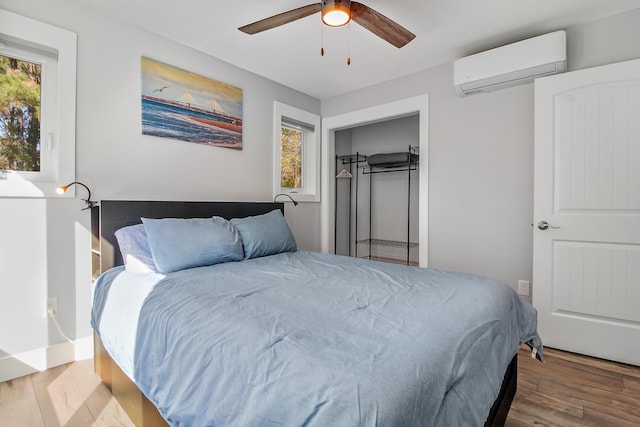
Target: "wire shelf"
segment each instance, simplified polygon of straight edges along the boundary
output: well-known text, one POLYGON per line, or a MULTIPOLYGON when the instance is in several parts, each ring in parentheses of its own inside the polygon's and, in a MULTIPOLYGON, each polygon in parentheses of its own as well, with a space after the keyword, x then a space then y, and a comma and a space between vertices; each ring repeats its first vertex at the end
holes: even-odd
POLYGON ((389 247, 404 248, 408 247, 413 248, 419 247, 417 242, 410 242, 394 240, 380 239, 363 239, 356 242, 359 244, 370 244, 373 246, 382 246, 389 247))
POLYGON ((346 164, 355 164, 359 163, 366 162, 367 157, 366 155, 358 154, 347 154, 349 155, 344 155, 336 156, 336 157, 343 165, 346 164))

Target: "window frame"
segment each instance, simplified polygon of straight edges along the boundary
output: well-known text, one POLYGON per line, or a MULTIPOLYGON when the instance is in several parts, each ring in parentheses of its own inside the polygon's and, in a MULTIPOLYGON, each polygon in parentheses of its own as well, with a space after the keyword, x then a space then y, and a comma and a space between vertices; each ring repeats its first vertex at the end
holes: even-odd
POLYGON ((320 142, 321 134, 321 119, 319 115, 276 101, 274 101, 274 128, 273 143, 274 159, 273 182, 273 196, 283 193, 291 196, 298 202, 320 202, 320 164, 321 146, 320 142), (281 138, 282 126, 299 126, 303 132, 302 161, 302 189, 290 189, 281 187, 281 138))
POLYGON ((42 64, 41 85, 41 116, 40 141, 41 167, 39 172, 31 171, 5 171, 0 178, 0 197, 75 197, 75 191, 71 188, 62 196, 57 195, 55 189, 60 185, 65 185, 75 180, 76 84, 77 38, 75 33, 10 12, 0 9, 0 54, 42 64))

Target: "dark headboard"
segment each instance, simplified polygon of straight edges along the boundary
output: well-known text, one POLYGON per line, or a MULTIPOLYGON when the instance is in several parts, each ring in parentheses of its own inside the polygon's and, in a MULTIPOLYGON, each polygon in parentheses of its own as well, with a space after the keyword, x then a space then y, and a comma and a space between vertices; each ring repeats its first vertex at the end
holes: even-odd
POLYGON ((152 218, 202 218, 214 216, 219 216, 226 219, 239 218, 267 213, 278 208, 284 213, 284 204, 267 202, 201 202, 179 201, 136 201, 114 200, 101 200, 99 210, 99 239, 100 271, 103 272, 114 266, 123 265, 123 260, 114 234, 118 229, 128 225, 141 224, 141 217, 152 218))

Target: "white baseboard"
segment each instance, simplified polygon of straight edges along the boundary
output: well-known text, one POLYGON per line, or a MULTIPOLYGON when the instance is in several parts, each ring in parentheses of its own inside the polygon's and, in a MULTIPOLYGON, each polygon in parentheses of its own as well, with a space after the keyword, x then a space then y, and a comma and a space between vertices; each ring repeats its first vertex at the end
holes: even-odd
POLYGON ((37 372, 46 370, 53 367, 79 360, 84 360, 93 357, 93 340, 92 336, 75 339, 75 343, 65 342, 20 353, 0 358, 0 382, 6 381, 37 372))

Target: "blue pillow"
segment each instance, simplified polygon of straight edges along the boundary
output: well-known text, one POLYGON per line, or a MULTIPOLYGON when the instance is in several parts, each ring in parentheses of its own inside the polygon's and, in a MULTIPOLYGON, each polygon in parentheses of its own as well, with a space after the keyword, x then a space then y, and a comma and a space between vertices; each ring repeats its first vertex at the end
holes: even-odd
POLYGON ((239 231, 242 237, 245 258, 253 258, 276 254, 284 252, 292 252, 297 250, 297 246, 294 238, 280 210, 274 210, 266 214, 242 218, 235 218, 230 221, 239 231))
POLYGON ((168 273, 184 269, 232 261, 238 261, 243 259, 242 241, 238 232, 228 221, 220 217, 190 219, 174 218, 152 219, 142 218, 154 262, 157 270, 162 273, 168 273))
POLYGON ((125 266, 126 270, 130 272, 156 272, 156 268, 151 253, 143 224, 137 224, 118 229, 115 234, 125 266))

